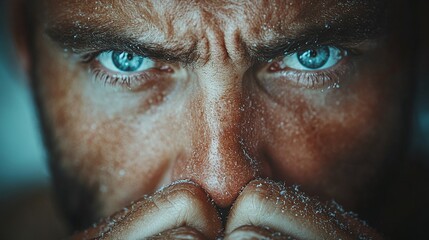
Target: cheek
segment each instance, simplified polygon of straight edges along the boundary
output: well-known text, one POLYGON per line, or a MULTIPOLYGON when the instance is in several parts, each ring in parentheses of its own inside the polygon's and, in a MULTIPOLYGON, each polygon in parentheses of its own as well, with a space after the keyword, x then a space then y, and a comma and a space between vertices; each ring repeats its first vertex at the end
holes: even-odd
MULTIPOLYGON (((95 85, 89 80, 85 70, 77 64, 71 64, 54 50, 42 45, 40 49, 44 53, 43 58, 37 59, 38 69, 36 86, 39 103, 48 135, 49 148, 52 152, 51 165, 59 187, 72 186, 90 196, 79 201, 94 201, 82 204, 90 204, 100 211, 97 216, 110 214, 125 204, 155 190, 161 182, 170 160, 175 158, 178 147, 170 133, 175 131, 171 125, 166 125, 164 121, 157 121, 158 114, 141 114, 147 110, 144 97, 131 99, 127 97, 120 97, 116 94, 99 90, 100 85, 95 85), (171 146, 166 150, 165 145, 171 146), (156 135, 153 129, 157 129, 156 135)), ((61 192, 66 195, 76 193, 75 191, 61 192)), ((80 196, 65 196, 75 199, 80 196)))
POLYGON ((316 90, 288 89, 284 96, 284 104, 277 104, 265 97, 257 96, 252 99, 260 110, 252 113, 251 119, 265 119, 262 123, 255 123, 252 128, 265 130, 258 136, 264 147, 260 155, 268 161, 274 178, 288 182, 300 184, 307 191, 325 198, 336 198, 347 205, 358 199, 359 194, 376 174, 393 143, 397 143, 398 132, 394 130, 401 124, 401 102, 400 93, 396 92, 398 80, 391 77, 396 74, 386 67, 376 72, 362 71, 353 80, 338 89, 333 89, 323 92, 316 90))
POLYGON ((138 124, 127 124, 129 119, 119 117, 109 118, 104 118, 100 115, 92 117, 84 111, 91 109, 81 109, 84 116, 69 120, 76 121, 65 126, 53 125, 57 130, 66 129, 58 137, 57 143, 61 153, 60 157, 53 161, 59 161, 62 169, 74 177, 73 181, 79 182, 89 190, 102 205, 102 214, 106 215, 135 199, 139 198, 145 193, 149 193, 154 191, 161 179, 173 154, 164 148, 161 142, 168 142, 159 137, 153 140, 151 131, 145 131, 143 127, 138 124))
MULTIPOLYGON (((349 156, 359 153, 355 148, 360 146, 363 142, 362 140, 369 141, 368 137, 375 129, 375 112, 369 106, 368 102, 370 99, 366 98, 366 104, 358 104, 343 99, 334 103, 330 107, 320 103, 316 100, 303 94, 290 94, 291 99, 288 103, 287 110, 280 108, 273 108, 271 121, 268 123, 271 129, 271 136, 274 141, 269 140, 268 151, 277 164, 288 170, 283 172, 287 172, 286 176, 300 182, 309 182, 317 176, 321 174, 325 166, 330 166, 336 164, 344 155, 349 156)), ((333 168, 328 171, 334 171, 333 168)))

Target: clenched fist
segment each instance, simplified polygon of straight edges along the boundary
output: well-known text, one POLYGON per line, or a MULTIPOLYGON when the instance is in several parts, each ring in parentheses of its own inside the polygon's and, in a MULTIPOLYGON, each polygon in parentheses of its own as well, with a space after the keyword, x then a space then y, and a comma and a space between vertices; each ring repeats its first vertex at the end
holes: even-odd
POLYGON ((222 221, 213 202, 202 188, 191 182, 177 182, 153 194, 133 203, 114 215, 105 219, 97 225, 73 236, 73 239, 170 239, 214 239, 219 236, 228 239, 381 239, 379 235, 363 222, 355 218, 353 214, 346 212, 336 203, 324 204, 308 196, 294 187, 286 187, 281 184, 266 180, 253 180, 242 191, 229 211, 225 226, 222 226, 222 221))

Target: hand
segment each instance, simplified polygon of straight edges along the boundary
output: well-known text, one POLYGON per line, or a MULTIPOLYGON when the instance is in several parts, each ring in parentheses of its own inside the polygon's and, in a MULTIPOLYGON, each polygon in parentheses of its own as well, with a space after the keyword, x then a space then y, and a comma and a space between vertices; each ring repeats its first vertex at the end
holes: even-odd
POLYGON ((149 238, 158 239, 172 239, 182 237, 186 237, 186 239, 214 239, 221 232, 221 221, 214 206, 208 198, 203 189, 190 182, 173 184, 166 188, 157 192, 153 195, 142 199, 112 216, 106 219, 98 225, 79 233, 73 236, 72 239, 145 239, 149 238))
POLYGON ((236 201, 230 212, 226 227, 226 239, 381 239, 381 236, 363 222, 355 218, 354 214, 344 212, 340 206, 334 203, 328 204, 323 204, 292 187, 286 187, 279 184, 266 180, 254 180, 248 184, 239 196, 236 201))
MULTIPOLYGON (((277 183, 266 180, 254 180, 247 185, 237 199, 231 209, 225 229, 225 239, 377 239, 381 238, 376 232, 349 213, 344 212, 338 205, 333 204, 329 205, 323 204, 292 187, 285 187, 277 183)), ((140 200, 96 226, 73 236, 73 239, 148 239, 214 239, 222 234, 221 221, 214 206, 208 198, 203 189, 191 182, 174 184, 157 192, 152 196, 140 200)))

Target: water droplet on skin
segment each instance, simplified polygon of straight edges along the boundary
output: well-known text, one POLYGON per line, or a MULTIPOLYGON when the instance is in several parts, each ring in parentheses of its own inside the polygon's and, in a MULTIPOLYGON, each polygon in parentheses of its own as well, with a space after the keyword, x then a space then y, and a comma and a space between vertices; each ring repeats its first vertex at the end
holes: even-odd
POLYGON ((337 83, 334 83, 333 87, 337 89, 341 88, 339 87, 341 86, 337 83))
POLYGON ((295 192, 299 192, 299 185, 293 185, 292 187, 295 192))
POLYGON ((125 214, 129 212, 129 210, 126 206, 125 208, 124 206, 123 211, 125 214))

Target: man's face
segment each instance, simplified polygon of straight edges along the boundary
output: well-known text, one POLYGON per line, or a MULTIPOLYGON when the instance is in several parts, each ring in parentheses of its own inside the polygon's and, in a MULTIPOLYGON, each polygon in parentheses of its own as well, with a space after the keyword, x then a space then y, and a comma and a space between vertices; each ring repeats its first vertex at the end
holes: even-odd
POLYGON ((130 202, 175 180, 190 179, 202 186, 220 208, 229 208, 241 190, 250 180, 260 177, 301 185, 303 190, 322 199, 334 199, 350 208, 357 207, 362 198, 366 198, 375 178, 386 165, 386 159, 400 136, 403 95, 404 63, 396 43, 382 29, 383 8, 375 1, 342 1, 338 0, 239 1, 56 1, 44 0, 35 25, 33 64, 36 93, 52 156, 51 164, 57 186, 69 211, 89 221, 108 215, 130 202))

